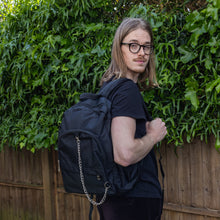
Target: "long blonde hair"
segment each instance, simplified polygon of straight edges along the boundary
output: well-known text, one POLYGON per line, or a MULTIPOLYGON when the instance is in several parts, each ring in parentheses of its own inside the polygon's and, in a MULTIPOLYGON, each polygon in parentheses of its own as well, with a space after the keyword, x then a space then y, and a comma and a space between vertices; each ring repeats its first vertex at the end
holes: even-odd
MULTIPOLYGON (((112 58, 111 62, 107 70, 104 74, 101 80, 100 85, 109 80, 113 77, 115 77, 115 79, 125 77, 126 71, 127 71, 127 67, 124 62, 121 48, 121 44, 124 38, 131 32, 140 28, 148 32, 151 38, 151 43, 153 46, 153 34, 152 29, 149 23, 148 23, 144 20, 140 18, 125 18, 117 29, 114 37, 111 56, 112 58)), ((153 87, 158 86, 156 77, 155 62, 155 57, 153 52, 150 56, 149 62, 144 73, 140 74, 138 80, 139 89, 144 90, 148 87, 153 87), (147 86, 146 81, 146 80, 147 78, 149 82, 147 86)))

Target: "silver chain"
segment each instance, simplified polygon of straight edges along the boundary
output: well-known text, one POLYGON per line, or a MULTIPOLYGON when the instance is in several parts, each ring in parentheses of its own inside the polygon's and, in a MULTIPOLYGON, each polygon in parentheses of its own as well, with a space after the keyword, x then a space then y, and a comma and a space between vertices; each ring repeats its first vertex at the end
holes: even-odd
POLYGON ((80 140, 78 136, 75 136, 76 142, 77 142, 78 158, 78 162, 80 174, 80 178, 83 189, 84 192, 87 198, 92 204, 97 206, 103 204, 107 196, 107 193, 110 187, 110 184, 107 182, 104 184, 105 190, 104 194, 102 198, 99 202, 94 201, 90 196, 85 185, 85 181, 83 172, 82 167, 81 153, 80 148, 80 140))

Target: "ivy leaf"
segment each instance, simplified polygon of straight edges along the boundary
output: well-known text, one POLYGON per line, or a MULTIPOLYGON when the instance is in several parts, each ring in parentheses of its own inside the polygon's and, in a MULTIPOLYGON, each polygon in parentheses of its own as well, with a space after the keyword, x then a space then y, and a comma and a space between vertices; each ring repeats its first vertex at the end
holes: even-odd
POLYGON ((67 53, 70 53, 72 50, 72 48, 66 48, 68 49, 62 48, 61 50, 60 48, 61 56, 63 56, 67 53))
POLYGON ((213 18, 214 20, 218 21, 218 8, 210 7, 208 7, 207 10, 207 18, 209 16, 213 18))
POLYGON ((218 94, 220 91, 220 82, 218 86, 216 86, 216 90, 218 94))
POLYGON ((206 28, 205 24, 203 24, 202 27, 197 27, 194 31, 193 29, 193 34, 192 34, 190 39, 192 47, 195 48, 197 46, 199 37, 203 34, 207 32, 207 26, 206 28))
POLYGON ((22 75, 22 81, 27 84, 28 82, 28 75, 24 75, 26 74, 22 75))
POLYGON ((216 90, 219 94, 220 86, 220 77, 217 78, 217 79, 207 84, 206 89, 206 93, 209 92, 211 92, 214 88, 215 86, 216 88, 216 90))
POLYGON ((38 79, 32 82, 33 89, 36 87, 40 86, 41 84, 42 86, 42 79, 38 79))
POLYGON ((194 107, 196 111, 197 110, 199 106, 199 100, 197 96, 197 92, 196 92, 198 89, 198 83, 194 77, 192 76, 190 77, 185 80, 186 82, 186 87, 185 96, 186 100, 189 100, 194 107))
POLYGON ((39 143, 43 141, 42 140, 46 137, 47 137, 47 134, 42 132, 38 133, 37 135, 35 135, 34 139, 37 140, 35 141, 39 143))
POLYGON ((103 28, 103 24, 102 23, 94 24, 96 23, 92 23, 88 25, 84 25, 85 29, 85 34, 87 34, 91 31, 95 31, 99 30, 103 28))
POLYGON ((102 50, 99 45, 98 46, 94 48, 91 52, 93 54, 97 53, 98 55, 98 57, 100 57, 104 55, 105 51, 106 50, 102 50))
POLYGON ((218 0, 214 0, 214 4, 219 10, 220 8, 220 1, 218 0))
POLYGON ((206 69, 210 70, 213 65, 213 63, 211 59, 210 58, 206 58, 205 61, 205 65, 206 69))
POLYGON ((191 61, 197 57, 198 55, 187 47, 188 46, 182 46, 178 47, 179 54, 180 53, 184 55, 180 58, 183 63, 189 63, 187 62, 191 61))
POLYGON ((22 142, 18 145, 20 145, 20 149, 24 149, 22 148, 26 145, 24 144, 26 143, 22 142))
POLYGON ((186 101, 187 100, 189 100, 195 108, 197 110, 199 106, 199 100, 198 100, 196 91, 192 90, 188 90, 185 94, 186 101))
POLYGON ((216 37, 212 37, 208 44, 209 47, 210 45, 211 49, 212 50, 210 50, 212 54, 215 54, 220 45, 220 43, 217 39, 216 37))

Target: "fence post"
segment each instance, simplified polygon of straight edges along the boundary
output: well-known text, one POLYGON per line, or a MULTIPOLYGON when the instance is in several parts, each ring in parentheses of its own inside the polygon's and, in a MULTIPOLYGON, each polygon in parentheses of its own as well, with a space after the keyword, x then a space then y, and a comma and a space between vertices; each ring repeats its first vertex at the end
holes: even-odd
POLYGON ((43 180, 44 198, 44 212, 45 220, 55 220, 55 205, 53 195, 54 190, 53 177, 53 165, 52 156, 46 148, 44 151, 43 149, 41 154, 42 160, 42 170, 43 180))

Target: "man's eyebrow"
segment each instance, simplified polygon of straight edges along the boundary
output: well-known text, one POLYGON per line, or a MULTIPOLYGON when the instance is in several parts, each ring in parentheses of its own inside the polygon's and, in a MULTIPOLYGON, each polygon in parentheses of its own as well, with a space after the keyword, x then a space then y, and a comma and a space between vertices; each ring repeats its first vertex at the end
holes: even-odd
MULTIPOLYGON (((129 42, 139 43, 139 41, 134 39, 131 39, 129 42)), ((147 41, 143 44, 146 45, 144 44, 148 45, 151 45, 151 42, 147 41)))
POLYGON ((132 39, 128 42, 137 42, 139 41, 135 40, 132 39))

